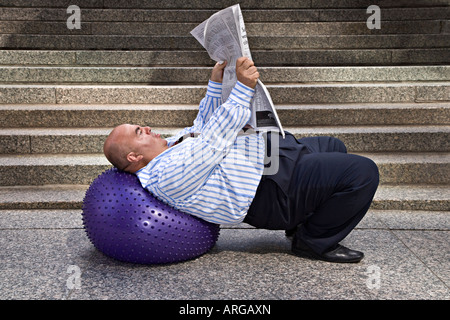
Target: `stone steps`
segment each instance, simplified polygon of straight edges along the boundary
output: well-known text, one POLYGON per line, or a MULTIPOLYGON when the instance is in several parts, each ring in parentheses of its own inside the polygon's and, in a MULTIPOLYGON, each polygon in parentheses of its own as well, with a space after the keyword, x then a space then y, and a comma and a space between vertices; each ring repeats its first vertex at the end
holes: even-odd
MULTIPOLYGON (((203 98, 213 62, 195 39, 188 32, 218 10, 236 3, 231 0, 174 1, 160 2, 145 0, 78 0, 75 4, 82 8, 82 29, 69 30, 66 25, 68 1, 64 0, 0 0, 0 146, 0 209, 15 210, 57 209, 61 210, 80 209, 85 190, 95 177, 111 166, 101 153, 104 139, 113 126, 123 123, 135 123, 149 126, 167 136, 192 123, 197 113, 199 100, 203 98)), ((350 152, 371 157, 380 167, 381 184, 371 208, 385 210, 418 210, 449 211, 450 142, 450 2, 446 0, 339 0, 281 0, 277 1, 241 0, 253 58, 259 67, 262 81, 267 85, 285 129, 298 136, 331 135, 344 140, 350 152), (366 7, 378 4, 382 10, 382 29, 368 29, 366 7)))
MULTIPOLYGON (((9 65, 0 67, 0 82, 5 83, 31 84, 35 83, 82 84, 171 84, 175 83, 182 84, 204 84, 208 81, 211 71, 211 67, 191 67, 179 66, 167 67, 163 66, 154 67, 123 66, 119 67, 109 66, 25 66, 9 65)), ((429 82, 448 81, 450 77, 450 66, 398 66, 394 67, 378 66, 338 67, 259 67, 261 78, 267 84, 299 83, 362 82, 410 82, 425 81, 429 82)), ((177 62, 184 64, 180 57, 177 62)))
MULTIPOLYGON (((298 138, 309 136, 318 136, 323 135, 336 137, 344 141, 349 151, 354 152, 450 152, 450 126, 369 126, 317 127, 285 127, 285 129, 293 134, 298 138)), ((103 149, 103 143, 112 128, 10 128, 8 129, 0 129, 0 154, 21 154, 96 153, 101 153, 103 149)), ((183 128, 164 128, 152 127, 155 132, 161 133, 164 138, 175 134, 183 128)))
MULTIPOLYGON (((23 85, 5 84, 0 87, 0 104, 121 104, 196 104, 203 98, 206 91, 206 85, 167 85, 163 86, 149 85, 52 85, 23 85)), ((274 104, 290 104, 294 103, 303 104, 384 103, 440 102, 450 101, 450 82, 410 82, 408 83, 354 83, 324 84, 290 84, 270 85, 266 86, 272 97, 274 104)))
MULTIPOLYGON (((388 8, 392 8, 441 7, 445 7, 449 5, 448 0, 418 0, 414 1, 406 0, 338 0, 280 0, 275 2, 255 0, 240 0, 241 7, 249 9, 281 9, 286 8, 290 9, 305 8, 329 8, 333 9, 340 8, 366 8, 373 4, 388 8)), ((109 8, 124 9, 128 8, 167 9, 215 9, 214 11, 236 4, 234 0, 213 0, 191 1, 174 0, 169 2, 156 2, 152 0, 112 0, 108 1, 98 0, 78 0, 77 5, 83 8, 109 8)), ((0 5, 6 7, 33 7, 56 8, 67 8, 67 0, 42 0, 38 2, 31 0, 1 0, 0 5)))
MULTIPOLYGON (((412 47, 405 49, 384 49, 387 43, 382 40, 375 44, 367 43, 368 48, 363 50, 353 47, 331 50, 321 47, 310 49, 301 48, 303 44, 299 41, 300 48, 294 48, 298 40, 288 37, 284 40, 279 38, 271 38, 280 45, 274 45, 272 49, 257 49, 252 51, 252 57, 260 67, 271 66, 283 67, 290 66, 380 66, 411 65, 431 65, 448 64, 450 57, 445 44, 449 41, 450 37, 433 36, 413 39, 407 36, 395 36, 392 40, 406 43, 412 47), (437 48, 427 49, 422 48, 428 42, 434 42, 437 48), (291 41, 293 47, 288 47, 291 41), (378 44, 380 48, 374 48, 378 44)), ((108 50, 94 51, 78 50, 74 51, 62 50, 55 51, 49 50, 0 50, 0 64, 11 65, 21 65, 26 66, 38 64, 46 66, 60 65, 71 66, 83 66, 98 67, 111 66, 124 67, 129 66, 136 67, 209 66, 214 64, 205 51, 198 48, 193 49, 187 48, 163 49, 174 40, 162 38, 151 38, 151 40, 164 42, 156 50, 148 51, 148 49, 136 51, 114 51, 108 50)), ((270 41, 267 37, 259 40, 270 41)), ((348 46, 353 46, 355 42, 350 42, 348 46)), ((322 40, 318 40, 317 44, 320 45, 322 40)), ((323 39, 324 42, 331 39, 323 39)))
MULTIPOLYGON (((409 60, 401 61, 403 57, 409 58, 406 54, 414 54, 415 49, 420 49, 418 55, 422 54, 422 60, 425 60, 424 53, 429 51, 435 58, 428 62, 429 64, 442 63, 449 63, 448 50, 437 50, 441 48, 447 48, 450 36, 446 34, 437 34, 413 35, 409 34, 399 35, 343 35, 289 36, 249 36, 249 42, 252 52, 258 50, 342 50, 356 49, 364 51, 368 49, 378 49, 380 54, 388 54, 395 55, 391 62, 398 60, 396 64, 406 64, 409 60)), ((200 44, 191 36, 159 36, 109 35, 31 35, 15 34, 8 35, 2 34, 0 38, 0 45, 3 49, 38 50, 162 50, 202 50, 200 44)), ((362 61, 361 64, 371 65, 370 61, 362 61)), ((420 63, 417 58, 409 63, 420 63)))
MULTIPOLYGON (((149 9, 135 8, 118 10, 98 8, 88 8, 83 6, 83 22, 90 22, 104 21, 127 22, 202 22, 218 11, 209 9, 163 9, 159 8, 149 9)), ((249 9, 241 7, 243 14, 246 23, 259 22, 316 22, 339 21, 366 21, 368 16, 366 12, 367 7, 338 9, 316 8, 290 9, 249 9)), ((59 8, 48 8, 0 7, 0 21, 66 21, 68 17, 66 11, 59 8)), ((395 8, 383 7, 383 21, 414 20, 440 20, 448 18, 450 9, 446 7, 422 7, 419 14, 415 8, 395 8)))
POLYGON ((8 209, 9 210, 15 210, 22 209, 26 210, 45 209, 81 209, 84 196, 89 185, 81 185, 70 184, 66 185, 54 185, 32 186, 18 186, 0 187, 0 210, 8 209))
MULTIPOLYGON (((366 22, 368 16, 366 9, 374 1, 298 1, 288 0, 274 3, 255 1, 242 1, 241 5, 254 58, 261 65, 358 65, 449 64, 449 52, 438 48, 448 48, 450 37, 449 28, 450 9, 448 1, 416 2, 381 1, 377 3, 383 8, 383 27, 379 29, 367 29, 366 22), (274 49, 279 52, 263 52, 274 49), (300 51, 292 55, 292 50, 300 51)), ((188 2, 174 1, 169 4, 163 4, 146 1, 142 2, 114 1, 105 3, 90 1, 78 3, 83 10, 82 29, 68 29, 64 22, 67 18, 64 2, 34 4, 30 1, 3 1, 0 6, 0 47, 8 49, 93 50, 195 50, 203 52, 202 62, 207 58, 199 44, 189 33, 197 24, 207 18, 218 9, 234 4, 230 1, 208 2, 188 2)))
MULTIPOLYGON (((363 35, 386 34, 433 34, 448 33, 449 27, 446 20, 422 20, 400 21, 383 21, 383 28, 377 29, 368 29, 365 20, 356 22, 254 22, 246 23, 246 29, 249 34, 256 36, 284 36, 319 35, 363 35)), ((146 22, 142 21, 130 22, 124 22, 120 21, 114 22, 103 21, 99 22, 83 22, 81 29, 68 29, 65 23, 41 21, 0 21, 0 34, 35 34, 58 35, 136 35, 157 36, 163 35, 178 36, 186 36, 197 26, 199 22, 146 22)), ((365 14, 361 18, 369 17, 365 14)))
MULTIPOLYGON (((198 112, 198 104, 169 105, 165 104, 158 105, 140 104, 104 104, 100 105, 92 104, 74 105, 56 104, 0 104, 0 128, 3 128, 3 134, 8 133, 9 128, 84 128, 113 127, 123 123, 133 123, 158 127, 185 127, 191 125, 198 112)), ((298 105, 276 105, 279 118, 285 127, 338 126, 387 126, 450 125, 450 103, 446 102, 439 103, 381 103, 313 105, 306 104, 298 105)))
MULTIPOLYGON (((111 166, 102 154, 46 154, 24 155, 8 155, 2 154, 0 158, 0 186, 36 185, 55 184, 90 184, 95 177, 111 166)), ((379 167, 381 184, 448 184, 450 176, 450 153, 427 153, 422 152, 418 153, 358 153, 374 160, 379 167)))
MULTIPOLYGON (((59 214, 65 214, 68 210, 75 209, 80 210, 85 193, 90 185, 46 185, 44 186, 26 186, 0 187, 0 210, 33 210, 34 214, 39 214, 39 209, 58 210, 65 210, 59 214)), ((381 185, 376 192, 371 208, 377 210, 409 210, 404 214, 408 215, 410 211, 415 212, 419 210, 428 211, 439 211, 446 212, 450 211, 449 201, 450 189, 448 186, 433 185, 407 185, 401 186, 385 185, 381 185)))

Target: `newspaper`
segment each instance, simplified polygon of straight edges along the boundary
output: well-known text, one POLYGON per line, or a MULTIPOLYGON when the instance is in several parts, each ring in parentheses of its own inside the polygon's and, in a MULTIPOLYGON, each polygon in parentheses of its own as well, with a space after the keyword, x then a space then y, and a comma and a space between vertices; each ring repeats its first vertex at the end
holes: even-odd
MULTIPOLYGON (((219 62, 228 61, 224 71, 222 90, 222 98, 225 102, 237 81, 236 70, 236 61, 239 57, 244 56, 252 59, 241 9, 239 3, 218 12, 192 30, 191 33, 207 51, 210 57, 215 61, 219 62)), ((279 130, 284 138, 285 134, 280 122, 270 95, 265 85, 258 78, 258 82, 255 88, 255 94, 251 103, 251 108, 252 114, 248 124, 256 130, 268 131, 271 130, 279 130)))

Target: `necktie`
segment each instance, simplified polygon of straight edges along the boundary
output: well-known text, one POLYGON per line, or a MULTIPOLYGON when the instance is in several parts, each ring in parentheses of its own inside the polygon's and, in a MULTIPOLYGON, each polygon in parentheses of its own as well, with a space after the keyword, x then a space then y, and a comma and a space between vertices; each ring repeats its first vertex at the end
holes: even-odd
MULTIPOLYGON (((174 146, 184 141, 189 138, 197 138, 200 134, 201 133, 194 132, 193 133, 189 133, 182 136, 176 141, 174 143, 172 146, 174 146)), ((245 126, 242 130, 239 131, 238 136, 248 135, 252 134, 259 133, 259 131, 255 131, 253 128, 245 126)))
POLYGON ((201 133, 192 132, 194 133, 189 133, 182 136, 171 146, 174 146, 182 142, 188 138, 195 138, 199 136, 200 134, 201 133))

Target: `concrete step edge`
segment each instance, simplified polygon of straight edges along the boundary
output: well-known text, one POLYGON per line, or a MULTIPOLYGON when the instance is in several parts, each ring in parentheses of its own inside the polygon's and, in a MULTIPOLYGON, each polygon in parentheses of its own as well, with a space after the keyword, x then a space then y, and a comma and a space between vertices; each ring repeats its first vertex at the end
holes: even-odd
MULTIPOLYGON (((246 29, 248 34, 254 36, 293 36, 316 35, 342 35, 407 34, 441 34, 442 25, 447 20, 403 20, 401 21, 383 21, 383 28, 377 29, 368 29, 365 21, 351 22, 334 21, 328 22, 247 22, 246 29)), ((185 36, 198 25, 198 22, 146 22, 142 21, 134 22, 111 21, 93 22, 82 21, 83 28, 73 30, 67 28, 66 24, 60 22, 44 21, 0 21, 0 29, 2 34, 12 34, 71 35, 77 34, 86 35, 144 35, 148 36, 175 35, 185 36)))
MULTIPOLYGON (((375 126, 356 126, 338 126, 304 127, 284 127, 285 130, 295 135, 316 134, 325 134, 340 133, 344 134, 359 133, 394 133, 399 134, 422 133, 435 133, 437 132, 450 133, 450 125, 415 125, 383 126, 379 125, 375 126)), ((80 136, 84 135, 93 136, 103 136, 109 134, 112 128, 108 127, 98 128, 72 127, 74 128, 0 128, 0 136, 80 136)), ((175 134, 180 131, 183 127, 175 127, 152 127, 152 131, 158 132, 165 137, 175 134)))
MULTIPOLYGON (((54 103, 67 104, 75 103, 100 104, 122 103, 151 104, 189 104, 198 103, 204 96, 206 89, 205 85, 110 85, 5 85, 0 86, 0 104, 22 104, 26 103, 35 104, 54 103)), ((274 84, 266 85, 275 104, 349 103, 424 102, 450 101, 449 87, 450 82, 437 82, 377 83, 338 83, 316 84, 274 84)))
MULTIPOLYGON (((100 66, 104 65, 111 66, 163 66, 172 63, 179 65, 190 65, 211 66, 213 62, 204 50, 199 48, 187 50, 180 48, 169 50, 160 47, 153 50, 131 51, 97 50, 93 51, 79 50, 13 50, 9 49, 0 51, 0 65, 10 65, 75 66, 100 66)), ((283 57, 280 68, 288 60, 293 61, 293 53, 299 57, 299 65, 302 59, 306 60, 300 65, 305 65, 307 59, 312 59, 314 63, 318 63, 318 58, 337 58, 346 54, 360 61, 364 55, 374 58, 373 54, 384 55, 383 52, 388 53, 392 59, 387 61, 395 62, 394 59, 400 61, 401 56, 413 55, 429 55, 433 53, 439 53, 443 58, 448 57, 447 48, 431 48, 429 44, 422 48, 416 48, 394 49, 383 50, 379 43, 377 48, 367 48, 363 49, 355 48, 326 50, 308 49, 297 49, 292 46, 287 47, 279 45, 275 48, 252 48, 252 53, 256 62, 260 65, 269 59, 273 60, 273 56, 283 57)), ((402 59, 403 64, 408 63, 412 60, 402 59)), ((406 43, 411 43, 410 39, 405 39, 406 43)), ((444 37, 447 43, 450 36, 444 37)), ((394 65, 393 62, 385 65, 394 65)), ((371 66, 370 62, 365 64, 371 66)), ((281 60, 278 57, 275 61, 281 60)))
MULTIPOLYGON (((90 8, 83 8, 83 21, 87 22, 92 21, 187 21, 203 22, 218 10, 204 9, 126 9, 116 10, 112 9, 90 8)), ((297 21, 366 21, 367 17, 365 9, 338 9, 334 8, 322 9, 309 8, 293 9, 249 9, 241 8, 246 23, 251 22, 278 21, 282 22, 297 21)), ((23 8, 5 7, 0 10, 0 19, 4 20, 41 21, 67 21, 67 15, 65 11, 55 8, 23 8)), ((448 16, 446 8, 438 7, 424 7, 420 8, 420 14, 416 8, 387 8, 383 7, 383 20, 387 21, 392 20, 415 20, 444 19, 448 16)))
MULTIPOLYGON (((86 154, 48 154, 14 155, 0 154, 0 167, 29 167, 40 166, 44 167, 59 166, 69 166, 73 167, 92 166, 111 166, 102 153, 88 153, 86 154)), ((417 164, 422 163, 450 164, 450 152, 397 152, 381 153, 359 152, 357 154, 367 157, 378 163, 395 163, 402 164, 413 163, 417 164)))
MULTIPOLYGON (((0 83, 32 83, 36 84, 55 83, 116 83, 120 84, 139 83, 190 83, 199 82, 204 83, 208 81, 212 67, 147 67, 143 66, 139 67, 125 66, 120 67, 66 66, 0 66, 0 83)), ((390 66, 368 67, 364 66, 330 67, 263 67, 258 68, 262 79, 266 84, 275 83, 288 83, 297 82, 301 83, 318 82, 365 82, 370 83, 385 82, 392 82, 447 81, 450 77, 450 66, 390 66)))
MULTIPOLYGON (((87 84, 86 85, 76 84, 1 84, 0 88, 5 89, 16 89, 14 88, 22 89, 26 88, 61 89, 112 89, 120 88, 127 89, 151 89, 155 88, 174 89, 191 89, 206 88, 206 84, 200 85, 194 84, 190 85, 178 84, 164 85, 120 84, 99 84, 95 85, 87 84)), ((450 86, 450 81, 446 79, 442 81, 432 81, 428 82, 414 81, 409 81, 400 83, 394 82, 388 82, 376 83, 366 82, 362 83, 344 82, 340 83, 336 82, 326 83, 300 83, 278 84, 272 84, 266 86, 269 88, 276 88, 283 87, 287 88, 306 87, 354 87, 354 86, 363 88, 372 87, 381 87, 385 86, 392 87, 397 87, 416 86, 420 87, 427 86, 450 86)))
MULTIPOLYGON (((111 166, 102 154, 40 154, 38 155, 0 155, 0 185, 6 186, 21 185, 66 184, 90 184, 96 176, 111 166)), ((380 179, 382 184, 450 184, 450 153, 419 153, 357 153, 371 159, 377 164, 380 171, 380 179)))
MULTIPOLYGON (((285 127, 285 130, 293 134, 298 138, 314 136, 332 136, 340 139, 346 143, 349 152, 450 152, 450 125, 434 125, 432 126, 379 126, 327 127, 285 127)), ((112 128, 11 128, 7 129, 0 129, 0 154, 57 154, 61 153, 80 154, 96 152, 102 152, 103 143, 112 128)), ((161 134, 163 138, 175 135, 182 128, 168 127, 152 127, 153 131, 161 134)))
MULTIPOLYGON (((0 210, 25 210, 48 209, 60 210, 81 209, 85 193, 90 185, 48 185, 46 186, 31 186, 9 187, 0 186, 0 210)), ((375 210, 425 210, 450 212, 450 186, 410 185, 399 186, 385 185, 380 185, 375 195, 371 208, 375 210)))
MULTIPOLYGON (((0 111, 6 110, 19 112, 36 110, 39 111, 75 111, 90 110, 95 111, 99 110, 128 111, 133 110, 140 111, 153 110, 151 111, 170 110, 180 111, 187 110, 198 110, 198 104, 133 104, 128 104, 0 104, 0 111)), ((277 110, 344 110, 371 109, 375 110, 386 109, 400 110, 421 109, 450 109, 450 102, 444 102, 426 103, 368 103, 328 104, 324 105, 312 104, 276 104, 277 110)))
MULTIPOLYGON (((102 127, 112 127, 124 123, 133 123, 155 127, 180 127, 191 126, 198 112, 198 104, 173 105, 163 104, 107 104, 103 105, 93 104, 70 105, 62 104, 0 104, 0 128, 32 128, 81 127, 85 128, 102 127)), ((436 102, 434 103, 381 103, 377 104, 369 103, 345 104, 306 104, 302 105, 277 104, 276 109, 282 123, 286 127, 337 126, 343 126, 366 125, 371 126, 378 125, 382 126, 389 125, 450 125, 450 103, 444 102, 436 102)))
MULTIPOLYGON (((149 0, 119 0, 105 3, 103 0, 78 0, 79 7, 106 9, 156 9, 160 8, 171 9, 209 9, 220 10, 235 3, 234 1, 224 0, 205 0, 201 2, 189 2, 177 0, 168 2, 156 2, 149 0)), ((283 0, 275 2, 245 1, 241 6, 245 9, 292 9, 315 8, 331 9, 332 8, 367 8, 372 2, 368 0, 362 1, 335 1, 331 2, 327 0, 316 0, 312 2, 309 0, 283 0)), ((383 1, 384 7, 417 8, 442 7, 448 6, 448 2, 444 0, 418 0, 413 2, 400 0, 395 1, 387 0, 383 1)), ((3 0, 6 7, 26 7, 67 8, 67 1, 62 0, 42 1, 38 2, 30 0, 14 1, 3 0)))
MULTIPOLYGON (((34 49, 45 50, 114 50, 147 50, 151 49, 202 50, 201 46, 192 36, 167 36, 151 37, 143 35, 132 36, 128 35, 104 35, 100 36, 86 35, 40 35, 0 34, 0 46, 9 50, 21 49, 26 50, 34 49)), ((379 49, 424 48, 448 48, 449 34, 399 34, 395 35, 339 35, 291 36, 263 36, 257 37, 249 36, 249 42, 252 50, 263 49, 323 49, 327 50, 340 49, 379 49)))

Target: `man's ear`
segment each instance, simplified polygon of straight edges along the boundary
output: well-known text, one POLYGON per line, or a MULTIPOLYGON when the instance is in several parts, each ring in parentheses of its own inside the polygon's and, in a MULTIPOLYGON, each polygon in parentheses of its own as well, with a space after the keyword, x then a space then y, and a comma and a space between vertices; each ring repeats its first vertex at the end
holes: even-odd
POLYGON ((127 158, 128 162, 133 163, 141 161, 143 159, 143 155, 139 155, 134 152, 131 152, 127 154, 127 158))

